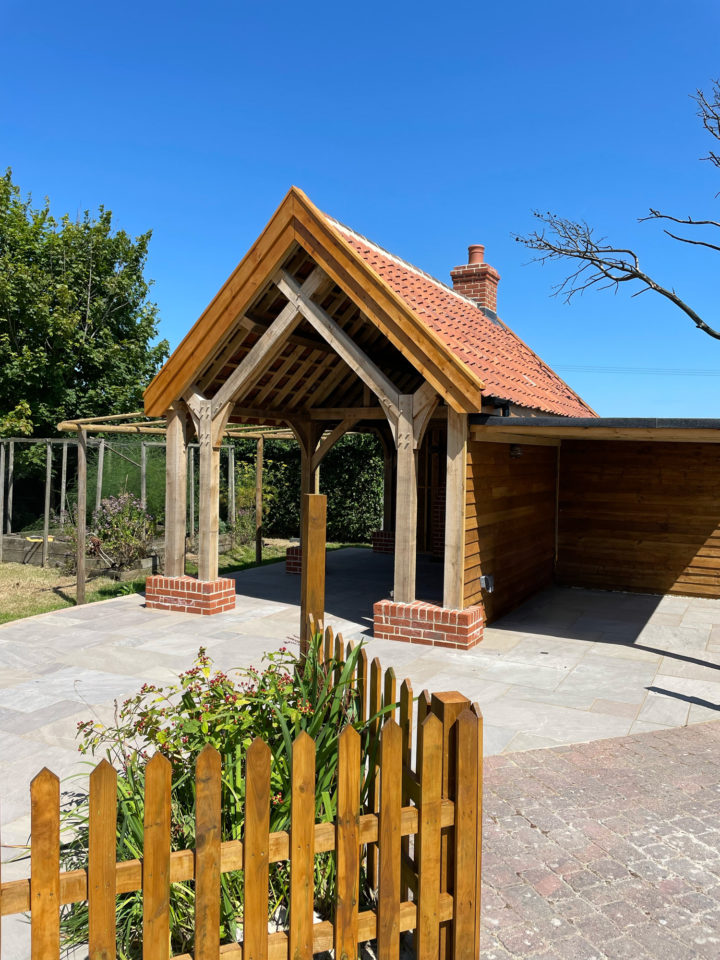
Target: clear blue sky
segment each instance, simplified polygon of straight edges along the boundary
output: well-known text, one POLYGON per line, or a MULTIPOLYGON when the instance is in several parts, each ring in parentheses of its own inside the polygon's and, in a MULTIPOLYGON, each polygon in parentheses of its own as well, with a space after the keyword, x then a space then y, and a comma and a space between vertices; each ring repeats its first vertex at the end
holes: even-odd
POLYGON ((720 416, 720 344, 695 331, 683 314, 652 295, 587 294, 569 307, 548 296, 560 270, 527 265, 528 253, 510 238, 531 228, 533 207, 589 220, 617 243, 635 245, 645 265, 719 325, 718 258, 665 240, 657 225, 635 223, 651 204, 676 213, 718 217, 720 174, 698 160, 709 148, 688 95, 720 75, 720 7, 715 0, 634 0, 620 5, 573 3, 262 3, 57 3, 4 1, 0 49, 0 162, 37 201, 48 194, 55 214, 109 206, 118 225, 135 234, 153 228, 149 269, 161 315, 161 332, 174 347, 251 244, 291 183, 298 185, 323 209, 446 282, 452 266, 465 262, 468 243, 485 243, 487 260, 500 270, 499 314, 603 415, 720 416), (566 370, 567 366, 713 371, 719 376, 679 376, 566 370))

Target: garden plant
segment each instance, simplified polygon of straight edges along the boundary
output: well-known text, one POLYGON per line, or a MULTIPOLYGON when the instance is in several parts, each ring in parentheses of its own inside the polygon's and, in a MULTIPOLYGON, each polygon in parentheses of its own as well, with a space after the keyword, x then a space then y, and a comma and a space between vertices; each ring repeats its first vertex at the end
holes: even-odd
MULTIPOLYGON (((360 719, 355 678, 360 646, 348 651, 346 661, 323 661, 321 637, 316 636, 305 658, 285 647, 266 655, 263 669, 248 668, 228 673, 213 669, 213 662, 202 647, 193 666, 179 675, 177 682, 162 688, 148 683, 134 696, 117 705, 114 723, 108 727, 91 720, 78 724, 81 753, 98 759, 105 757, 118 769, 117 860, 143 857, 143 796, 145 763, 158 750, 172 762, 172 850, 192 849, 195 841, 195 761, 206 743, 215 747, 222 756, 222 840, 243 840, 245 787, 244 768, 246 750, 257 736, 263 739, 272 750, 270 831, 289 829, 292 745, 303 730, 316 742, 316 822, 331 821, 335 817, 339 735, 348 723, 360 732, 366 765, 361 801, 366 802, 369 785, 367 770, 374 768, 375 741, 370 732, 373 718, 360 719)), ((88 827, 87 797, 71 799, 63 816, 67 840, 62 847, 62 868, 71 871, 87 863, 88 827)), ((123 960, 133 960, 142 956, 142 893, 136 892, 117 897, 118 956, 123 960)), ((192 952, 194 923, 194 883, 174 883, 171 889, 171 945, 173 953, 192 952)), ((221 942, 235 942, 242 936, 243 874, 239 871, 221 875, 221 942)), ((330 852, 315 857, 315 909, 322 917, 331 917, 334 903, 335 859, 330 852)), ((282 924, 289 904, 289 874, 287 864, 273 864, 270 873, 270 918, 282 924)), ((61 919, 65 947, 87 943, 88 913, 86 902, 69 906, 61 919)), ((369 906, 371 895, 361 876, 361 900, 369 906)))

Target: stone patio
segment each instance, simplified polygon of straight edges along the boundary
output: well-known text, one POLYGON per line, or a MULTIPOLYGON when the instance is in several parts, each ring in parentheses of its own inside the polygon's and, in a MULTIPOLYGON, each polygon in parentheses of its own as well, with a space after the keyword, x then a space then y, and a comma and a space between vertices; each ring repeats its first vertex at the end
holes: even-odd
MULTIPOLYGON (((483 642, 475 650, 459 652, 368 638, 369 653, 411 680, 416 694, 425 687, 435 691, 457 689, 480 703, 485 717, 485 755, 513 755, 492 765, 538 763, 547 756, 548 770, 554 770, 556 751, 535 750, 654 731, 662 741, 666 730, 720 717, 720 601, 634 595, 557 588, 545 591, 487 630, 483 642)), ((0 628, 0 794, 4 845, 23 844, 29 832, 29 780, 44 764, 63 777, 81 769, 74 739, 77 720, 111 715, 114 700, 135 692, 144 681, 167 682, 188 665, 202 644, 222 669, 260 663, 263 652, 281 645, 298 633, 299 577, 286 574, 281 563, 237 573, 237 609, 210 618, 145 609, 142 597, 130 596, 14 622, 0 628)), ((358 548, 327 553, 327 620, 347 637, 366 637, 371 627, 373 601, 387 595, 392 583, 392 558, 358 548)), ((418 596, 434 603, 442 579, 440 567, 421 557, 418 567, 418 596)), ((17 935, 17 958, 24 956, 17 924, 5 924, 3 942, 9 946, 17 935)), ((522 782, 509 786, 527 800, 522 782)), ((682 741, 669 740, 682 752, 682 741)))

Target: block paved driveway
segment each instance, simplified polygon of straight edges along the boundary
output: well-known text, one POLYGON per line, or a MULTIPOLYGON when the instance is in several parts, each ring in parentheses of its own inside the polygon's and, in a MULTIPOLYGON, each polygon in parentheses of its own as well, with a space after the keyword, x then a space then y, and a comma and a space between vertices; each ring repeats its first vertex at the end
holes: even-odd
POLYGON ((482 960, 683 960, 720 958, 720 720, 589 743, 489 757, 485 762, 482 960))

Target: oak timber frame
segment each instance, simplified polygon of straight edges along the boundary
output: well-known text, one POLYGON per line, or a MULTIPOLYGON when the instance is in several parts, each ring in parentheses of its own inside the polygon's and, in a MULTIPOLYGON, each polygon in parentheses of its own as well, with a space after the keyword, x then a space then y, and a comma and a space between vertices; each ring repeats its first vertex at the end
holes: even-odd
POLYGON ((432 417, 448 417, 448 432, 444 604, 458 609, 463 607, 464 470, 468 414, 481 408, 482 383, 357 255, 299 190, 292 189, 259 239, 144 394, 146 415, 167 417, 168 427, 168 574, 183 572, 180 549, 185 537, 184 480, 189 432, 197 433, 200 450, 199 579, 217 579, 219 444, 224 431, 235 423, 288 427, 301 448, 301 496, 319 491, 319 469, 324 456, 347 431, 357 429, 382 435, 385 467, 384 529, 390 529, 390 496, 395 500, 394 600, 407 603, 415 600, 417 529, 417 453, 432 417), (359 385, 343 391, 344 381, 359 385))

